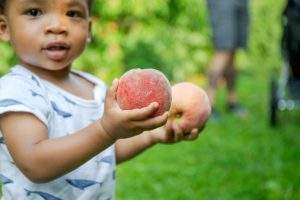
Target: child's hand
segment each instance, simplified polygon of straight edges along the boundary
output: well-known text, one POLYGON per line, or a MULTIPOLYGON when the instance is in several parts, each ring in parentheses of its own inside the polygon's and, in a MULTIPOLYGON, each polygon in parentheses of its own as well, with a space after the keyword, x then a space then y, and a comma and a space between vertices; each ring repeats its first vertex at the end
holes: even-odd
POLYGON ((203 128, 200 130, 196 128, 193 129, 189 132, 184 131, 179 125, 176 121, 172 120, 168 120, 166 125, 158 128, 149 132, 152 134, 152 138, 155 142, 156 143, 162 143, 169 144, 179 142, 183 140, 187 141, 191 141, 197 139, 200 133, 203 129, 203 128))
POLYGON ((105 104, 104 113, 102 118, 100 122, 103 128, 109 136, 113 138, 114 140, 131 137, 139 134, 147 130, 151 130, 164 125, 167 121, 168 114, 167 112, 160 116, 154 117, 150 116, 156 111, 158 107, 158 103, 153 103, 146 107, 140 109, 126 110, 121 110, 116 100, 116 92, 118 85, 118 80, 114 80, 112 85, 108 91, 105 100, 105 104))

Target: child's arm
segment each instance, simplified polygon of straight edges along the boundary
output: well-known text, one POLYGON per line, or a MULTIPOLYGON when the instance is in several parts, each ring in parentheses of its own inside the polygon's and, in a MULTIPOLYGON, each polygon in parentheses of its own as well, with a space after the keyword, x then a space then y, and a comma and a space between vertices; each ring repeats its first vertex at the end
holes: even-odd
POLYGON ((76 168, 98 153, 102 151, 115 142, 114 140, 105 133, 100 123, 95 123, 73 134, 63 137, 49 140, 46 126, 32 114, 24 113, 9 113, 0 118, 0 126, 7 146, 16 164, 25 175, 34 182, 43 182, 48 181, 64 174, 76 168))
POLYGON ((116 159, 118 164, 134 157, 141 153, 145 150, 153 146, 158 143, 169 144, 175 143, 183 140, 190 141, 194 140, 198 138, 199 134, 203 129, 199 130, 197 128, 193 129, 190 133, 184 133, 184 132, 177 123, 169 121, 166 125, 150 131, 146 131, 139 135, 130 138, 118 140, 116 143, 116 159))
POLYGON ((94 156, 114 143, 117 139, 131 137, 139 134, 146 130, 152 129, 161 126, 167 122, 167 115, 152 118, 148 117, 157 109, 157 105, 152 104, 145 108, 128 111, 122 111, 117 105, 115 98, 117 83, 114 83, 108 92, 105 101, 105 108, 103 117, 101 119, 87 127, 73 134, 58 138, 52 139, 48 139, 48 132, 46 126, 32 114, 26 113, 19 113, 9 112, 1 116, 0 121, 0 128, 5 140, 8 149, 17 166, 29 179, 35 182, 46 182, 54 179, 75 169, 94 156))

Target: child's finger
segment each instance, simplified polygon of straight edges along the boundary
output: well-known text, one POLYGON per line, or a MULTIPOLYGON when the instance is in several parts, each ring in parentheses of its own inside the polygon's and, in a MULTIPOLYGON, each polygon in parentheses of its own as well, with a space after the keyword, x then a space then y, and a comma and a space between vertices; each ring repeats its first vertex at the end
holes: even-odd
POLYGON ((165 126, 166 132, 169 133, 173 133, 172 124, 173 123, 172 120, 168 120, 165 126))
POLYGON ((118 79, 114 79, 111 86, 107 91, 106 94, 105 105, 109 107, 113 106, 113 103, 115 103, 116 96, 116 92, 118 87, 118 79))
POLYGON ((196 128, 194 129, 193 129, 189 135, 185 136, 185 140, 194 140, 198 138, 199 134, 199 130, 196 128))
POLYGON ((148 118, 157 110, 158 106, 159 106, 157 102, 154 102, 152 103, 146 107, 145 107, 138 109, 129 110, 128 109, 127 114, 130 120, 137 121, 143 120, 148 118))
POLYGON ((172 125, 173 131, 174 129, 175 137, 175 141, 179 141, 183 139, 184 137, 184 133, 182 129, 179 124, 179 123, 174 122, 172 125))
POLYGON ((156 117, 147 119, 143 121, 139 121, 133 122, 137 128, 139 128, 147 130, 151 130, 155 128, 160 127, 166 124, 168 117, 168 112, 163 113, 165 114, 156 117))

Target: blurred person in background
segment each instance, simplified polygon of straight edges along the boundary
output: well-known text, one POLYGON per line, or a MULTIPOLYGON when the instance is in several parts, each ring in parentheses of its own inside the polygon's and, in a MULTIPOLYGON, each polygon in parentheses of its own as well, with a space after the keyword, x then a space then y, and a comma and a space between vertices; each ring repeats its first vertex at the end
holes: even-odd
POLYGON ((207 5, 210 17, 213 35, 213 42, 215 51, 208 70, 208 77, 209 81, 208 94, 213 108, 212 117, 216 118, 220 116, 219 112, 216 111, 215 106, 215 97, 218 86, 218 83, 221 78, 225 78, 228 94, 227 98, 228 110, 231 112, 243 116, 247 113, 245 108, 244 108, 239 104, 235 89, 236 84, 237 72, 235 64, 236 50, 239 48, 246 48, 247 44, 249 20, 248 5, 248 0, 207 0, 207 5))

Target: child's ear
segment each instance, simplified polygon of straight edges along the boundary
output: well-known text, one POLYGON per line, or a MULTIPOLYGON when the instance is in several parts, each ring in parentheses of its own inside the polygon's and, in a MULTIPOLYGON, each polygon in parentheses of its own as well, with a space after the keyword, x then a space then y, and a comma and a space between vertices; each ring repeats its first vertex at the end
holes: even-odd
POLYGON ((4 15, 0 15, 0 40, 7 41, 11 40, 10 39, 9 29, 7 25, 7 21, 5 16, 4 15))

